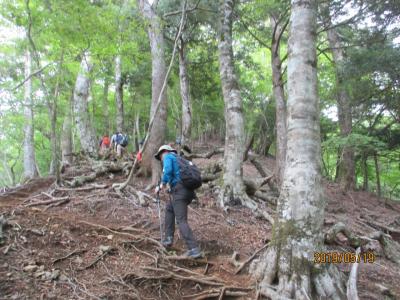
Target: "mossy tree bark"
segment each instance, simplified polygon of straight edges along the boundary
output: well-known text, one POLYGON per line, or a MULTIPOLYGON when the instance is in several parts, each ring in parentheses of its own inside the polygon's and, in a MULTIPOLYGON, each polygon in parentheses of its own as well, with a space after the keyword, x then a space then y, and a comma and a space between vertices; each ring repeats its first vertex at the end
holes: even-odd
POLYGON ((288 71, 288 104, 287 151, 285 172, 277 207, 277 217, 273 229, 273 236, 268 249, 260 258, 257 265, 253 270, 254 275, 260 280, 261 291, 274 299, 319 299, 343 299, 345 294, 342 280, 340 274, 334 266, 318 265, 314 263, 314 253, 324 251, 324 237, 321 230, 324 218, 325 201, 322 194, 321 177, 321 154, 318 99, 317 90, 316 53, 316 18, 317 6, 315 0, 292 0, 291 5, 288 71), (277 291, 271 289, 271 285, 277 283, 277 291))

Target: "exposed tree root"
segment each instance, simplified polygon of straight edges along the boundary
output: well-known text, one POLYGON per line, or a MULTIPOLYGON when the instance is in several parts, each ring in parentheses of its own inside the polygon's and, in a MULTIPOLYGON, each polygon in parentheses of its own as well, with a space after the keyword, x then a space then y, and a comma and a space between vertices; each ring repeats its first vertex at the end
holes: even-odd
POLYGON ((235 205, 240 204, 248 208, 258 217, 264 219, 268 221, 272 224, 274 224, 274 218, 267 212, 262 209, 260 209, 257 203, 247 195, 243 188, 243 192, 240 192, 241 188, 237 187, 233 187, 226 185, 220 193, 219 199, 219 203, 221 207, 225 207, 228 205, 235 205))
POLYGON ((99 255, 90 263, 86 266, 82 268, 77 269, 78 271, 82 271, 90 268, 94 266, 95 265, 107 255, 111 253, 117 249, 115 249, 110 247, 105 250, 99 255))
POLYGON ((72 256, 83 253, 87 251, 86 249, 77 249, 79 250, 75 250, 68 254, 62 257, 56 259, 52 261, 52 264, 54 264, 61 261, 66 259, 72 256))
POLYGON ((250 271, 260 283, 260 293, 272 299, 334 299, 340 300, 345 298, 344 281, 336 267, 329 265, 317 265, 305 258, 296 257, 295 250, 282 245, 279 251, 276 244, 267 249, 259 259, 253 261, 250 271), (292 258, 284 257, 277 255, 283 251, 290 251, 292 258), (279 285, 272 286, 277 280, 279 285))
POLYGON ((219 297, 219 299, 223 299, 223 296, 238 297, 244 297, 249 293, 237 291, 230 291, 225 288, 221 288, 223 289, 213 289, 202 292, 197 294, 187 295, 182 296, 183 299, 187 299, 198 300, 219 297))
MULTIPOLYGON (((357 285, 357 273, 359 262, 357 261, 354 263, 353 263, 349 277, 347 284, 347 299, 356 300, 360 299, 359 298, 358 296, 357 285)), ((357 258, 361 251, 361 250, 360 246, 356 251, 356 256, 357 258)))

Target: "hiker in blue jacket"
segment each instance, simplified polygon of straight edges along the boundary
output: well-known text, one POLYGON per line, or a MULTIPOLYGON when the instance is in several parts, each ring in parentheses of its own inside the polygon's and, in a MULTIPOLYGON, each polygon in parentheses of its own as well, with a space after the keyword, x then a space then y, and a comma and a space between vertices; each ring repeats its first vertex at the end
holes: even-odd
POLYGON ((166 204, 165 217, 165 237, 162 243, 166 248, 172 246, 173 242, 175 227, 175 217, 177 221, 181 235, 185 241, 189 250, 184 255, 194 258, 202 257, 202 254, 195 239, 192 231, 187 221, 187 216, 188 206, 195 196, 194 191, 186 188, 180 181, 180 171, 176 156, 177 151, 168 145, 162 145, 154 157, 162 162, 163 170, 161 184, 157 186, 155 191, 156 193, 163 189, 168 185, 170 188, 170 192, 173 198, 166 204))

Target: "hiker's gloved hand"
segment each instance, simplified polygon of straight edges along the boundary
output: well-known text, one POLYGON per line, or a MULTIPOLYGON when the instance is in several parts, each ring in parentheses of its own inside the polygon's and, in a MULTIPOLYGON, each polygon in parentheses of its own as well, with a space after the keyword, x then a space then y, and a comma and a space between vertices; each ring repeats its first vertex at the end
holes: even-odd
POLYGON ((164 187, 165 186, 161 183, 160 185, 156 186, 154 193, 155 191, 155 195, 156 194, 163 191, 164 187))

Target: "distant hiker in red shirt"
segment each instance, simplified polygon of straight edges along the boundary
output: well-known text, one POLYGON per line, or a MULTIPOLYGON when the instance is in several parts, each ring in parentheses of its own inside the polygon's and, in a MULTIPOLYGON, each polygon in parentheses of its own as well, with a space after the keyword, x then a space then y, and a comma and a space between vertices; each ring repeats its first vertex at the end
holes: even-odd
POLYGON ((108 135, 104 135, 101 140, 100 143, 100 155, 107 155, 105 154, 109 151, 111 144, 110 139, 108 135))

